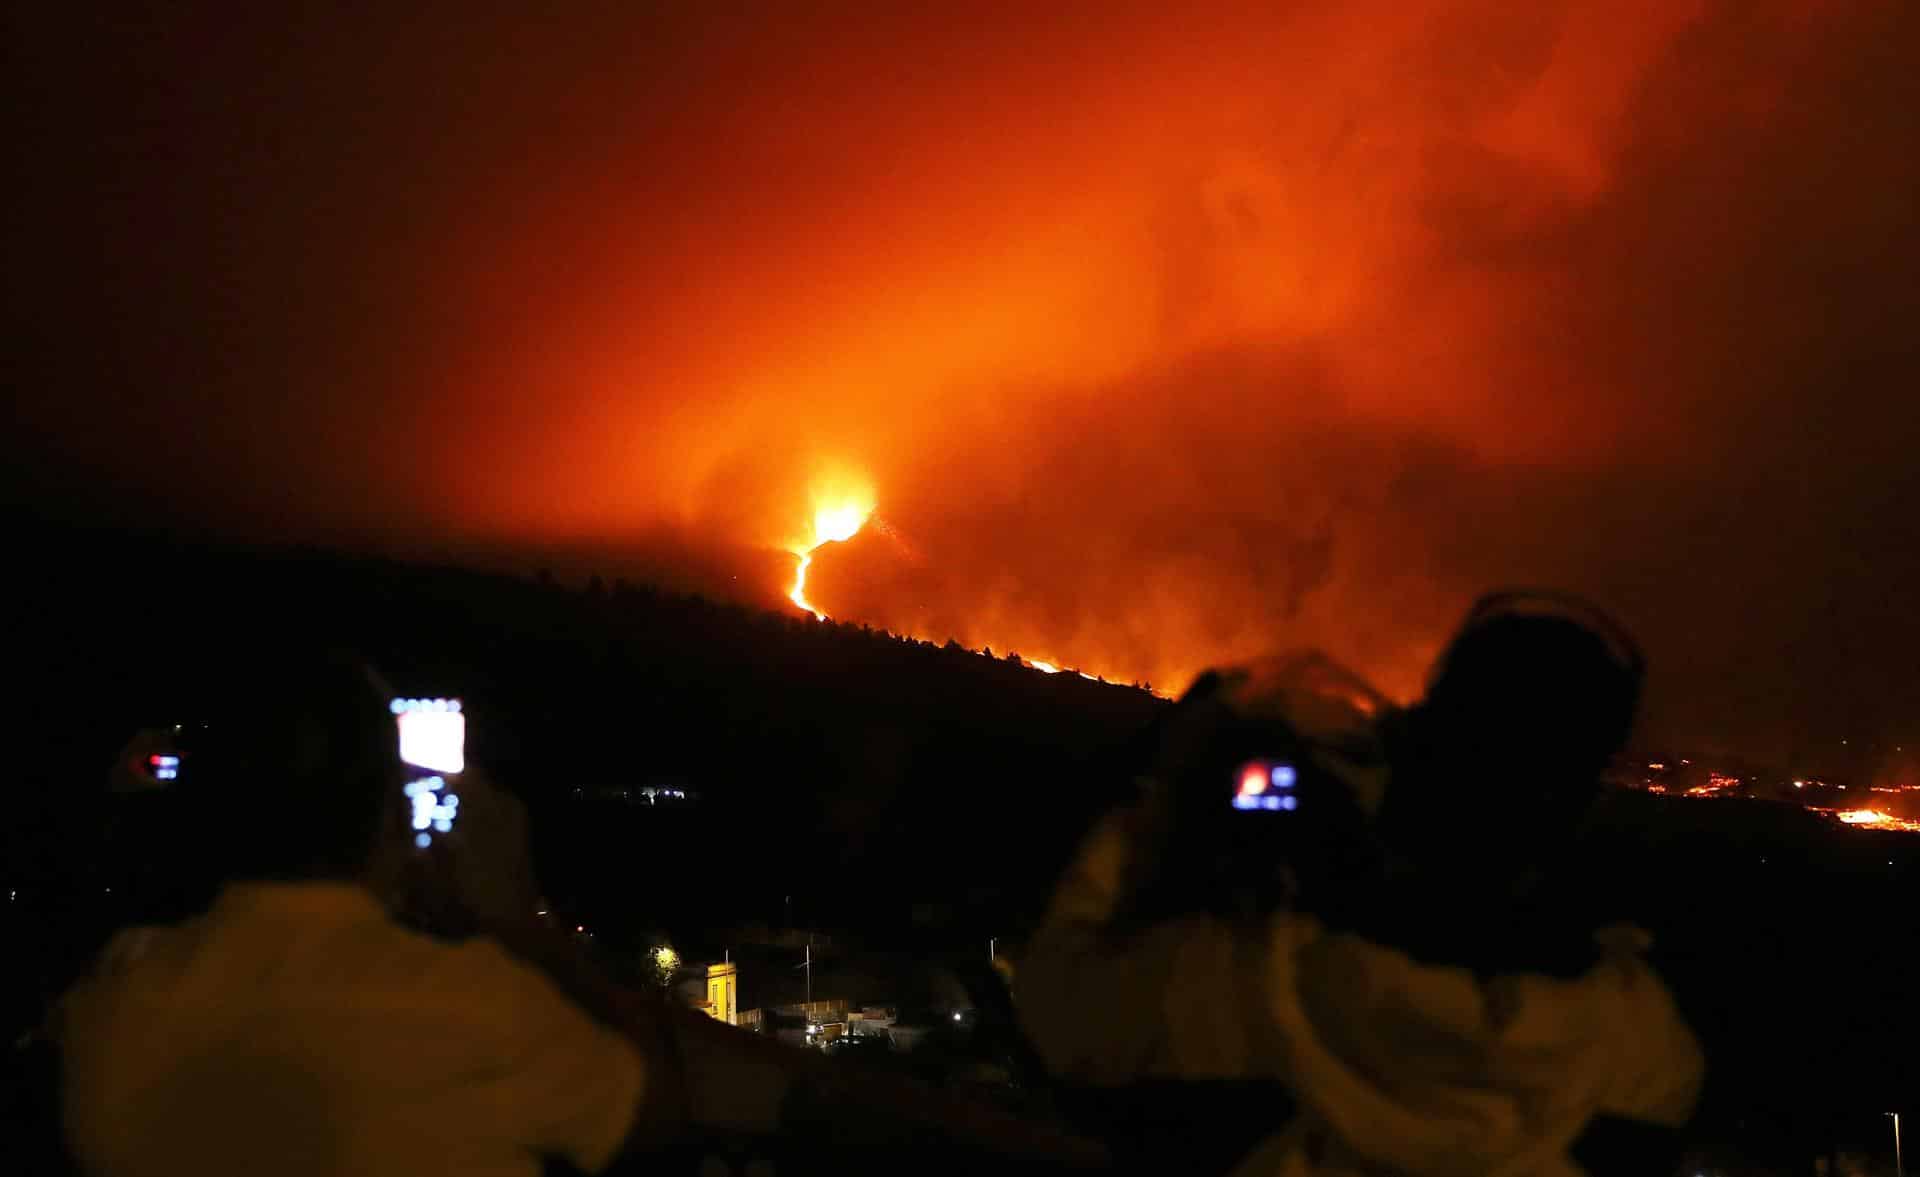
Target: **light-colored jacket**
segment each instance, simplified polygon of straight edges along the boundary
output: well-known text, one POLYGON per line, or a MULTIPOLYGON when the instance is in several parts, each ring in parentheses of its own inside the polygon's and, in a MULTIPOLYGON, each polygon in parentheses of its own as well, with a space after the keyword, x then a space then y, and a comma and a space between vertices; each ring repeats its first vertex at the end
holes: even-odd
POLYGON ((648 1082, 646 1063, 625 1038, 589 1018, 544 976, 485 938, 447 944, 398 926, 371 892, 345 883, 259 883, 230 884, 206 913, 177 926, 124 931, 62 1002, 63 1120, 78 1167, 93 1177, 161 1177, 256 1173, 287 1177, 413 1177, 440 1172, 485 1177, 533 1177, 546 1156, 563 1157, 585 1172, 600 1172, 623 1145, 648 1082))
POLYGON ((1253 928, 1200 917, 1170 921, 1119 936, 1110 925, 1131 867, 1130 814, 1103 820, 1068 871, 1015 981, 1022 1022, 1051 1069, 1076 1081, 1111 1086, 1141 1079, 1271 1079, 1288 1085, 1301 1110, 1242 1162, 1240 1174, 1577 1177, 1568 1149, 1594 1115, 1608 1114, 1677 1128, 1691 1114, 1703 1075, 1702 1053, 1663 985, 1642 959, 1645 936, 1626 928, 1602 935, 1600 963, 1573 980, 1526 973, 1481 979, 1466 969, 1419 964, 1398 951, 1348 935, 1330 934, 1308 917, 1285 913, 1253 928))

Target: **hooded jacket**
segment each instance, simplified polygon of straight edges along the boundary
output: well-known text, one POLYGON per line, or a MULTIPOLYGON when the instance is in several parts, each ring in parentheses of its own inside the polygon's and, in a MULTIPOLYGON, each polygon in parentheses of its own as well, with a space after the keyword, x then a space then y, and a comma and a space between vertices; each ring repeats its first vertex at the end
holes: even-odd
POLYGON ((1592 1118, 1603 1115, 1677 1128, 1692 1112, 1703 1074, 1702 1053, 1665 988, 1642 958, 1646 937, 1628 928, 1602 933, 1598 964, 1572 979, 1525 973, 1479 977, 1469 969, 1421 963, 1390 947, 1326 930, 1304 914, 1280 913, 1257 925, 1190 916, 1123 931, 1114 925, 1137 855, 1139 811, 1121 811, 1100 823, 1066 874, 1017 976, 1016 1000, 1025 1029, 1054 1073, 1092 1085, 1124 1085, 1139 1080, 1265 1079, 1283 1083, 1299 1109, 1241 1161, 1236 1173, 1309 1177, 1388 1174, 1571 1177, 1582 1173, 1569 1150, 1592 1118))

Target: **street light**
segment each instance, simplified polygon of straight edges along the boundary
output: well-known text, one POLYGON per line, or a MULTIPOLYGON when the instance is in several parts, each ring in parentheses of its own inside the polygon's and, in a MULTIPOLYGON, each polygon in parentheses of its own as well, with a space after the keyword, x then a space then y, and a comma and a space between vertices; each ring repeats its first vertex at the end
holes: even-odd
POLYGON ((664 989, 671 987, 681 965, 681 958, 675 949, 668 945, 659 945, 654 947, 650 954, 653 965, 655 980, 664 989))

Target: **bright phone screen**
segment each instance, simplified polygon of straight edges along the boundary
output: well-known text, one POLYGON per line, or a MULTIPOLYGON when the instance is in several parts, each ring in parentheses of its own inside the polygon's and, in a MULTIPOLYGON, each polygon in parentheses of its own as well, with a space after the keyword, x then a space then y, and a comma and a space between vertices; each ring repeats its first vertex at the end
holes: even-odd
POLYGON ((1257 758, 1244 763, 1236 772, 1233 809, 1293 812, 1299 804, 1295 790, 1298 780, 1297 770, 1290 762, 1257 758))
POLYGON ((411 774, 404 790, 409 802, 416 846, 424 850, 431 845, 433 833, 450 833, 458 814, 459 797, 451 791, 446 777, 464 771, 465 714, 458 699, 413 699, 394 698, 389 706, 397 721, 399 757, 406 765, 424 772, 411 774))
POLYGON ((457 699, 394 699, 390 706, 397 719, 399 758, 408 765, 442 773, 461 773, 464 769, 465 715, 457 699))

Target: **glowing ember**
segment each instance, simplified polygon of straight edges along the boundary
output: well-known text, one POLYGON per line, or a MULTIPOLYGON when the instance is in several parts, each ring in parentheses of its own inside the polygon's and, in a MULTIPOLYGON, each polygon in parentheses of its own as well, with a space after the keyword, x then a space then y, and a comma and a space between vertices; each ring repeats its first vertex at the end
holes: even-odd
POLYGON ((1920 832, 1920 821, 1905 818, 1879 810, 1865 809, 1838 810, 1822 810, 1844 824, 1858 828, 1912 832, 1920 832))
POLYGON ((1879 810, 1858 809, 1842 811, 1836 815, 1840 821, 1850 825, 1870 826, 1880 828, 1911 830, 1920 830, 1920 822, 1910 821, 1879 810))
POLYGON ((1707 783, 1685 789, 1685 796, 1716 796, 1741 785, 1741 778, 1717 772, 1709 772, 1707 783))

